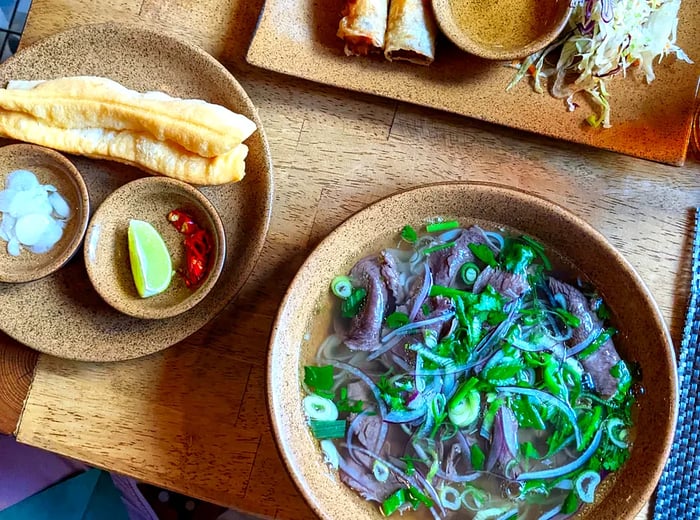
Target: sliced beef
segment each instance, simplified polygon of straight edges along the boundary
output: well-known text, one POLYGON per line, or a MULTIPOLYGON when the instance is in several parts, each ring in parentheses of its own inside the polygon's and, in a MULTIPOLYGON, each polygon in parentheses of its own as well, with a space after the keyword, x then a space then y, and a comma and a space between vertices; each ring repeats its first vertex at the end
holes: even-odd
MULTIPOLYGON (((593 332, 602 328, 603 323, 592 310, 586 297, 577 289, 570 285, 550 277, 549 286, 554 294, 561 294, 565 299, 568 311, 580 320, 580 326, 574 329, 571 339, 567 342, 569 346, 574 346, 586 340, 593 332)), ((618 379, 610 374, 610 369, 621 360, 611 338, 601 346, 598 350, 582 361, 584 368, 590 373, 597 391, 606 398, 614 395, 617 389, 618 379)))
POLYGON ((366 300, 359 312, 351 321, 349 334, 345 342, 350 350, 373 350, 378 349, 383 320, 386 310, 388 296, 387 289, 382 277, 381 268, 381 260, 377 257, 371 256, 361 260, 352 268, 350 275, 356 285, 365 288, 367 292, 366 300))
POLYGON ((487 266, 479 275, 473 286, 473 292, 480 293, 489 285, 500 294, 506 298, 514 300, 520 297, 530 289, 529 284, 525 276, 505 271, 487 266))
POLYGON ((374 476, 371 464, 369 468, 357 462, 347 455, 341 455, 342 459, 340 466, 340 477, 342 482, 354 490, 365 499, 381 503, 393 493, 402 486, 394 474, 390 472, 389 476, 385 482, 378 482, 374 476))
POLYGON ((450 248, 440 250, 430 254, 429 259, 429 265, 432 272, 434 284, 445 286, 449 286, 455 278, 461 266, 466 262, 474 261, 475 257, 469 248, 469 244, 485 244, 489 245, 482 230, 476 225, 462 231, 462 232, 455 242, 454 246, 450 248))
POLYGON ((394 254, 388 251, 384 251, 380 254, 381 266, 380 270, 384 282, 387 288, 390 299, 393 299, 393 306, 397 306, 402 304, 406 298, 405 291, 400 280, 398 263, 399 261, 394 254))
MULTIPOLYGON (((421 321, 439 316, 454 310, 454 306, 451 299, 443 296, 436 296, 427 299, 425 305, 427 305, 429 311, 427 315, 423 311, 427 309, 420 308, 415 321, 421 321)), ((436 333, 438 341, 444 336, 443 332, 449 329, 450 320, 445 320, 445 321, 429 325, 423 328, 434 331, 436 333)))

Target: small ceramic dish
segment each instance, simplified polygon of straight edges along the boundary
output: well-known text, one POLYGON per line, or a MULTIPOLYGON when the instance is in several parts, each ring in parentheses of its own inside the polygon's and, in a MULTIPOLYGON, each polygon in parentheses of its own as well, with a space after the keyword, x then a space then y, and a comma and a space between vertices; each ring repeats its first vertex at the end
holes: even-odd
POLYGON ((571 0, 501 0, 497 2, 485 2, 481 0, 432 0, 432 4, 439 27, 450 40, 464 51, 487 59, 498 60, 512 60, 526 57, 545 47, 559 35, 566 25, 572 12, 571 0))
POLYGON ((9 174, 16 170, 27 170, 33 172, 40 185, 52 185, 67 204, 70 216, 66 221, 61 237, 46 253, 33 253, 25 246, 20 246, 20 254, 15 257, 8 252, 8 242, 4 239, 0 241, 0 282, 17 283, 33 281, 44 277, 63 267, 73 256, 81 244, 89 218, 89 197, 86 185, 80 173, 68 159, 59 153, 47 148, 28 144, 14 144, 0 148, 0 189, 4 191, 9 174))
POLYGON ((115 191, 100 205, 90 222, 85 239, 84 257, 88 275, 95 289, 106 302, 119 311, 132 316, 145 319, 162 319, 178 315, 192 308, 205 297, 214 286, 222 270, 226 251, 224 228, 216 209, 199 190, 186 183, 166 177, 146 177, 127 183, 115 191), (129 255, 128 234, 129 223, 133 219, 149 222, 158 232, 168 248, 174 270, 179 271, 184 265, 186 255, 183 235, 168 221, 168 214, 173 210, 182 210, 192 217, 195 223, 207 232, 212 239, 213 247, 209 257, 209 274, 201 285, 194 290, 187 287, 179 272, 174 273, 170 286, 162 293, 146 298, 140 298, 133 279, 129 255))
MULTIPOLYGON (((311 433, 304 411, 304 365, 316 365, 319 346, 332 330, 343 330, 333 321, 338 302, 329 289, 330 282, 339 274, 347 273, 356 262, 390 244, 396 248, 397 238, 406 223, 418 228, 439 216, 464 223, 478 223, 488 229, 509 229, 538 239, 587 278, 604 298, 619 331, 616 344, 622 358, 639 366, 644 392, 638 396, 635 413, 635 436, 629 459, 615 475, 602 484, 593 504, 587 505, 575 516, 579 519, 614 520, 632 520, 652 494, 668 456, 675 428, 678 402, 675 355, 669 332, 652 296, 640 277, 618 251, 594 228, 562 207, 532 194, 496 185, 473 183, 446 183, 419 187, 382 199, 348 219, 322 241, 300 268, 281 304, 271 335, 268 362, 268 403, 277 444, 293 479, 317 515, 325 520, 384 519, 376 503, 366 501, 341 482, 338 472, 327 468, 318 440, 311 433)), ((464 509, 454 517, 463 518, 464 509)), ((374 481, 370 470, 368 482, 374 481)))

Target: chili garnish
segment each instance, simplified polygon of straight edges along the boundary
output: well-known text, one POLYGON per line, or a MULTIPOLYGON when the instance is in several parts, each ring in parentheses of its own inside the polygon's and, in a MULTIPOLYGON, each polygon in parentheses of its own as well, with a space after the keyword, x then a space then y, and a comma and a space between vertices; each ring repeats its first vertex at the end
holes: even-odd
POLYGON ((204 281, 210 270, 210 254, 212 250, 212 240, 210 234, 204 229, 198 225, 190 214, 180 208, 169 212, 167 217, 169 222, 181 233, 185 236, 184 242, 185 254, 185 263, 179 270, 180 275, 182 276, 187 287, 191 289, 197 288, 204 281))

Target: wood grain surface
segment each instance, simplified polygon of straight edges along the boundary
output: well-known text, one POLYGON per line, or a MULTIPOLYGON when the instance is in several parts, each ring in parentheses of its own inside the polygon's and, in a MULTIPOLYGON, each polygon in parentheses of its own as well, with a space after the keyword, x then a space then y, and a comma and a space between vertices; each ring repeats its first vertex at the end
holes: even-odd
MULTIPOLYGON (((528 134, 386 99, 334 89, 253 68, 243 60, 263 0, 125 0, 114 4, 108 0, 34 0, 22 45, 78 24, 110 21, 135 23, 172 32, 201 46, 223 62, 240 81, 258 107, 269 137, 276 171, 276 196, 270 233, 257 268, 239 297, 207 326, 187 340, 159 354, 127 362, 100 364, 72 362, 41 355, 17 431, 18 440, 197 497, 268 517, 302 520, 313 516, 284 469, 271 434, 265 399, 266 345, 276 309, 297 268, 316 243, 349 215, 379 198, 411 186, 446 180, 487 180, 530 190, 561 204, 588 220, 625 254, 649 286, 671 328, 675 343, 679 342, 688 291, 691 236, 691 208, 700 204, 700 166, 691 160, 685 168, 675 168, 528 134)), ((3 337, 0 341, 0 427, 6 432, 12 431, 26 391, 32 355, 3 337)))

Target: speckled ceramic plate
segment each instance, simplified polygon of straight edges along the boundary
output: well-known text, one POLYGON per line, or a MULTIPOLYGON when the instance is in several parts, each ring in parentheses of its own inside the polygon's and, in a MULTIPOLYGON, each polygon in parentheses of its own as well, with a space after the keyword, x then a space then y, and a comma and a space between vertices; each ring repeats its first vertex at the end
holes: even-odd
POLYGON ((584 120, 594 111, 584 100, 576 99, 582 106, 573 113, 568 112, 564 101, 535 93, 526 80, 508 92, 504 91, 515 71, 499 62, 492 62, 464 53, 443 37, 438 41, 435 62, 429 67, 387 61, 382 57, 348 57, 344 55, 342 41, 335 36, 345 0, 266 0, 247 58, 252 65, 326 84, 388 97, 439 109, 545 135, 671 164, 683 164, 687 150, 697 83, 700 72, 700 39, 696 35, 700 22, 700 0, 683 0, 678 28, 678 43, 695 62, 693 66, 668 58, 654 68, 658 78, 650 85, 631 77, 613 79, 610 89, 613 129, 592 129, 584 120))
POLYGON ((276 439, 292 477, 316 513, 323 518, 337 520, 382 519, 378 507, 362 499, 339 481, 338 476, 325 467, 319 445, 309 430, 302 409, 303 365, 312 364, 319 345, 331 329, 332 296, 328 288, 334 276, 347 272, 357 260, 395 241, 404 225, 419 226, 434 217, 456 218, 465 224, 477 220, 484 226, 505 226, 533 236, 561 255, 585 274, 604 297, 619 331, 615 344, 626 361, 639 363, 645 393, 638 398, 639 412, 636 421, 636 436, 630 460, 616 475, 611 485, 602 486, 597 502, 577 517, 600 520, 631 520, 652 494, 669 452, 677 416, 677 385, 675 357, 669 333, 651 294, 629 263, 592 227, 560 206, 525 192, 500 186, 472 183, 452 183, 431 185, 406 191, 379 201, 348 219, 319 244, 299 270, 282 302, 272 333, 268 362, 268 401, 276 439))
MULTIPOLYGON (((225 106, 254 120, 259 129, 246 142, 250 149, 245 178, 239 183, 200 189, 221 214, 229 249, 221 276, 210 294, 184 316, 160 320, 142 320, 121 314, 104 302, 90 284, 81 255, 77 255, 66 267, 44 279, 21 285, 0 285, 0 328, 15 339, 40 351, 62 357, 81 360, 106 361, 128 359, 156 352, 184 339, 212 319, 238 292, 253 269, 266 235, 271 209, 273 184, 272 169, 267 142, 257 111, 243 89, 224 67, 202 50, 172 37, 133 27, 109 24, 82 27, 53 36, 20 52, 0 67, 0 81, 3 85, 8 79, 46 79, 74 75, 97 75, 109 77, 137 90, 161 90, 178 97, 199 98, 225 106)), ((140 170, 112 162, 69 156, 86 180, 93 209, 97 208, 107 195, 126 182, 145 176, 140 170)))

